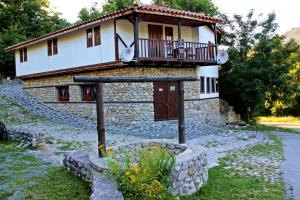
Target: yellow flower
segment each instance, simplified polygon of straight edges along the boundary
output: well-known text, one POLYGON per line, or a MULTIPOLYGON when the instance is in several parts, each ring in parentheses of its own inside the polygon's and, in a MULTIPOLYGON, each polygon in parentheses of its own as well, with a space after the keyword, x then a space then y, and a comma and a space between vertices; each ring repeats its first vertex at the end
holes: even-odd
POLYGON ((133 167, 135 172, 138 174, 141 172, 141 168, 136 164, 133 164, 132 167, 133 167))
POLYGON ((126 176, 130 175, 130 171, 126 171, 125 176, 126 176))
POLYGON ((130 178, 132 183, 135 183, 136 181, 136 177, 133 175, 131 175, 130 178))
POLYGON ((107 155, 109 156, 113 154, 113 148, 111 146, 107 151, 107 155))

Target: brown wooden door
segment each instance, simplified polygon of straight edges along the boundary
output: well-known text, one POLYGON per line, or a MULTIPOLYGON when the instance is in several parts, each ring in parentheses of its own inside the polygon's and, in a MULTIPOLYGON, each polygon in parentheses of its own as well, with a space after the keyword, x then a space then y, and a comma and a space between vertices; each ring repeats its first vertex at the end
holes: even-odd
POLYGON ((149 23, 148 27, 149 43, 149 57, 163 57, 163 41, 162 43, 163 35, 163 27, 160 25, 150 25, 149 23))
POLYGON ((178 83, 176 82, 155 82, 154 85, 154 103, 155 121, 167 120, 171 120, 179 118, 178 117, 178 83))

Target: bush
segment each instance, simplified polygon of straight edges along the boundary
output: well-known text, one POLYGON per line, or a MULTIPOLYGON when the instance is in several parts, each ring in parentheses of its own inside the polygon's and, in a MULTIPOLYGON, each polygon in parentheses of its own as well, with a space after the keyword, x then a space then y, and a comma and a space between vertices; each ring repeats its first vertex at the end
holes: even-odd
POLYGON ((152 200, 172 199, 172 196, 169 194, 168 189, 171 183, 170 175, 173 167, 175 163, 175 156, 167 150, 163 149, 160 147, 149 147, 141 150, 137 152, 136 162, 134 162, 134 158, 127 153, 123 153, 126 155, 112 155, 112 151, 109 151, 108 166, 110 168, 112 177, 118 181, 119 187, 123 194, 125 199, 152 200), (125 160, 121 161, 122 156, 125 156, 125 160))

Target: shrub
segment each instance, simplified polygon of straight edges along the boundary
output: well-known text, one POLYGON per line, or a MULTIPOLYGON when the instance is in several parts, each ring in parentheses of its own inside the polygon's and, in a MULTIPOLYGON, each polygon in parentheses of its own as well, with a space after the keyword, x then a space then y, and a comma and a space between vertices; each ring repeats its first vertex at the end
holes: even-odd
POLYGON ((113 151, 109 151, 108 166, 110 168, 112 177, 116 179, 123 194, 125 199, 153 200, 173 199, 171 198, 173 197, 169 194, 168 189, 171 183, 170 175, 173 167, 175 163, 175 156, 167 150, 163 149, 160 147, 148 147, 136 152, 136 158, 131 157, 128 152, 125 152, 124 155, 112 155, 113 151), (120 159, 125 157, 125 159, 120 159))

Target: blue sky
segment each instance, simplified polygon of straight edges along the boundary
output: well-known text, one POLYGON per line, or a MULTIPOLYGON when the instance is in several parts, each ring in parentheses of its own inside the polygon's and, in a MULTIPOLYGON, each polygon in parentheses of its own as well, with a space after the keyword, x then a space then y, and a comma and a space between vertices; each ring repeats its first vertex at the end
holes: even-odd
MULTIPOLYGON (((300 14, 299 10, 300 6, 300 1, 298 0, 249 0, 212 0, 219 8, 221 12, 223 12, 231 16, 234 14, 239 14, 246 15, 252 7, 258 14, 264 14, 265 16, 269 13, 274 11, 277 15, 277 21, 280 27, 278 31, 281 35, 294 27, 300 27, 300 14)), ((98 2, 99 7, 103 4, 104 0, 50 0, 51 6, 57 10, 62 13, 63 17, 72 22, 76 21, 79 10, 84 7, 90 7, 94 2, 98 2)), ((151 0, 140 0, 146 4, 151 2, 151 0)))

